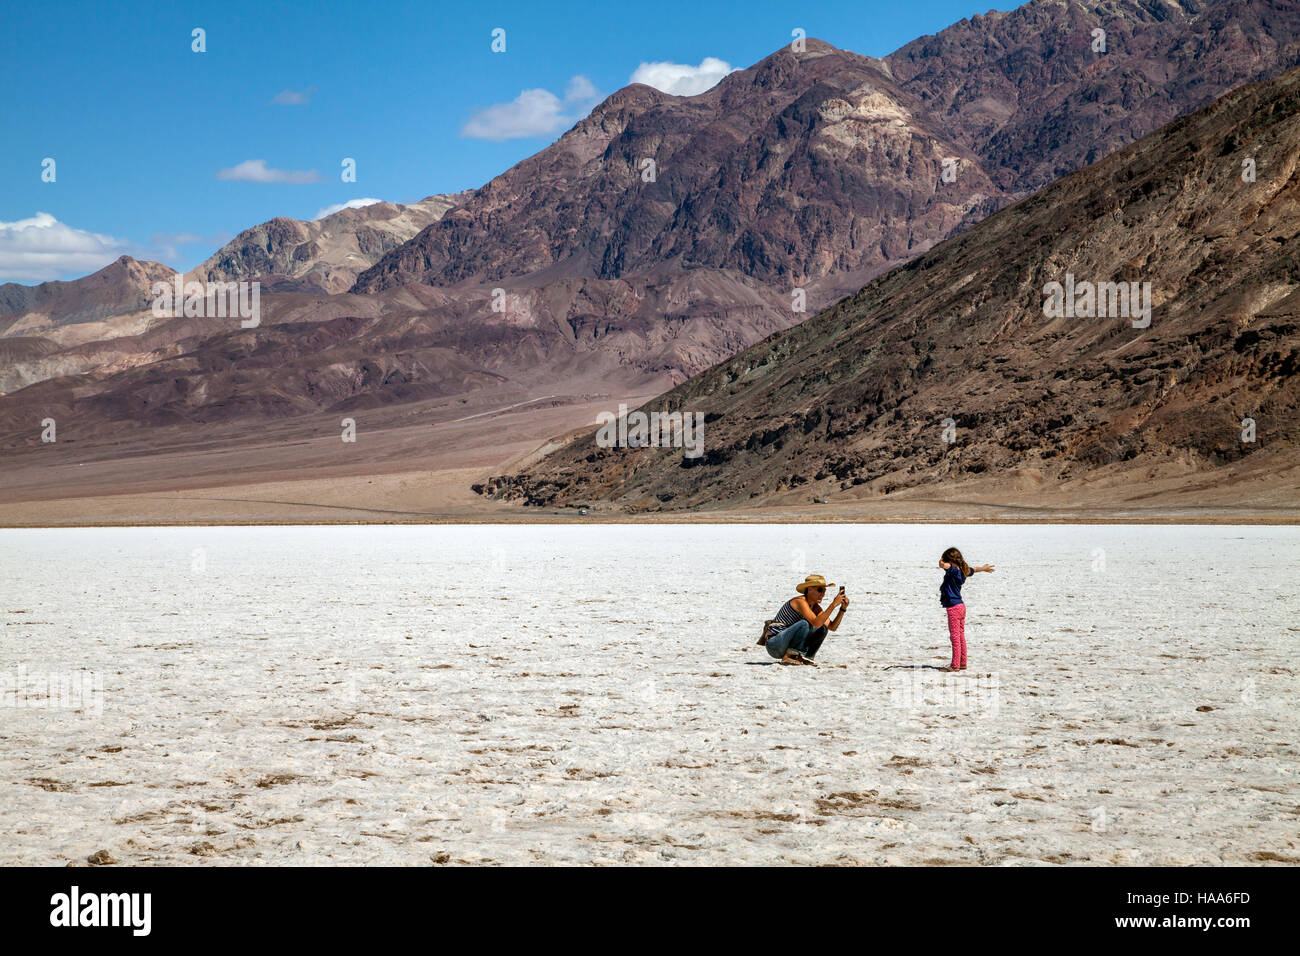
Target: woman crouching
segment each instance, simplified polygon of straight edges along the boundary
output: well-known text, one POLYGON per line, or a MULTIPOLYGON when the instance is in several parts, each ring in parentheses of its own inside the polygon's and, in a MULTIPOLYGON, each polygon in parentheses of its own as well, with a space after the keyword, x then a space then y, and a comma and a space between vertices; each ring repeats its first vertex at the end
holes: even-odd
POLYGON ((823 609, 821 604, 829 587, 833 586, 820 575, 812 574, 795 587, 798 595, 785 603, 772 620, 765 622, 763 633, 758 643, 782 664, 806 664, 815 666, 814 657, 829 631, 837 630, 849 603, 842 588, 827 608, 823 609))

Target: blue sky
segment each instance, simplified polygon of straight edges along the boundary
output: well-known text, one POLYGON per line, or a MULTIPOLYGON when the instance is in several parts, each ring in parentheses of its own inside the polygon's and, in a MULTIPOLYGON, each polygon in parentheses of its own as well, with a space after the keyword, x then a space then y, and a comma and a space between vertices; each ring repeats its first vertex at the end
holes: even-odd
POLYGON ((815 3, 601 2, 575 3, 259 3, 5 3, 0 11, 0 131, 0 282, 84 276, 124 253, 185 269, 202 261, 238 231, 278 215, 307 219, 334 205, 367 197, 410 202, 430 194, 475 188, 554 140, 595 102, 637 77, 687 90, 716 80, 719 62, 745 68, 790 41, 792 29, 863 54, 881 56, 915 38, 990 9, 987 0, 842 0, 815 3), (356 160, 356 183, 339 180, 344 157, 356 160), (195 27, 205 29, 206 53, 191 50, 195 27), (505 29, 505 53, 491 51, 495 28, 505 29), (54 158, 54 182, 42 182, 42 162, 54 158))

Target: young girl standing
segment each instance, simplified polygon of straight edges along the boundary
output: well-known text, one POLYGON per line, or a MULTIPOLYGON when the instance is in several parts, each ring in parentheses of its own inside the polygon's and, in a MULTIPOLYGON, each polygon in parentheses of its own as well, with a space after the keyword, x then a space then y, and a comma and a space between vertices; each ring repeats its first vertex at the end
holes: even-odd
POLYGON ((964 631, 965 607, 961 593, 961 586, 969 576, 977 572, 994 572, 994 566, 988 564, 972 568, 965 561, 960 551, 954 547, 946 550, 939 559, 939 566, 945 573, 940 589, 940 603, 946 610, 951 644, 953 652, 951 665, 939 669, 947 673, 967 669, 966 646, 964 631))

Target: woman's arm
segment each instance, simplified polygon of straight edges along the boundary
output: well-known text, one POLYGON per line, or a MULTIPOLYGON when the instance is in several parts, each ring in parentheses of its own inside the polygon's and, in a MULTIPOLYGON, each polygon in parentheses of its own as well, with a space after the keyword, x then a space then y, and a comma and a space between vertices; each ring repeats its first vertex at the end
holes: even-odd
POLYGON ((995 570, 993 565, 989 564, 971 568, 972 574, 978 572, 987 572, 991 573, 995 570))
POLYGON ((837 616, 827 624, 829 630, 836 631, 840 623, 849 604, 849 599, 843 596, 837 616))
POLYGON ((838 594, 828 608, 824 610, 811 606, 805 597, 801 596, 792 600, 792 605, 809 623, 811 627, 816 628, 826 625, 831 615, 844 599, 838 594))

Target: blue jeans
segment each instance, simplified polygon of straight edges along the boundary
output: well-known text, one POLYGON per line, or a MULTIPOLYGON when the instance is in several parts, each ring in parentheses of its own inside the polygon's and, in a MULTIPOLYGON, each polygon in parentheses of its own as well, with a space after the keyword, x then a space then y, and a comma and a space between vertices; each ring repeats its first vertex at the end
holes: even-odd
POLYGON ((827 635, 828 629, 825 625, 814 629, 805 618, 787 626, 769 639, 765 646, 769 654, 775 658, 780 659, 791 649, 798 651, 806 657, 813 658, 827 635))

